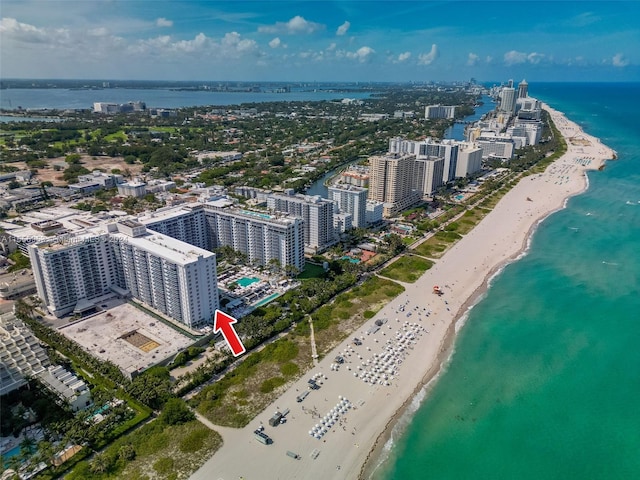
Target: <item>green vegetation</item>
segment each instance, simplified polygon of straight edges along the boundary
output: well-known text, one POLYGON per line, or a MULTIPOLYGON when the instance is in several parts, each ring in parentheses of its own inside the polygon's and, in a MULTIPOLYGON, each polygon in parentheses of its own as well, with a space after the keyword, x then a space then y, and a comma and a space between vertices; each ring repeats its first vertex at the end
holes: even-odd
POLYGON ((409 255, 405 255, 400 258, 384 269, 379 273, 382 275, 395 280, 411 283, 415 282, 421 275, 433 265, 433 262, 417 256, 409 255))
POLYGON ((296 379, 300 371, 306 371, 310 366, 310 347, 306 339, 293 337, 281 339, 269 344, 259 351, 247 355, 237 367, 211 385, 207 386, 194 398, 188 403, 216 424, 235 427, 241 427, 245 425, 269 404, 276 397, 281 387, 296 379))
POLYGON ((306 261, 304 270, 296 277, 300 280, 304 280, 314 278, 321 278, 324 276, 325 272, 321 265, 317 265, 307 262, 306 261))
POLYGON ((163 478, 186 478, 204 463, 223 444, 220 435, 196 421, 190 421, 173 426, 169 426, 159 421, 152 421, 125 437, 119 438, 102 452, 91 459, 80 462, 66 478, 72 480, 102 480, 119 478, 136 479, 150 478, 146 476, 153 470, 163 478))
MULTIPOLYGON (((404 291, 404 287, 394 282, 374 276, 369 278, 360 285, 338 295, 333 302, 322 306, 312 314, 317 351, 320 356, 324 356, 334 347, 354 330, 366 321, 365 312, 377 312, 388 302, 404 291)), ((306 323, 300 323, 296 329, 298 334, 306 334, 309 328, 306 323)))
POLYGON ((165 404, 161 414, 158 419, 160 421, 167 425, 177 425, 188 422, 195 419, 194 413, 190 410, 182 399, 174 398, 170 398, 165 404))
POLYGON ((7 271, 11 273, 20 270, 31 267, 30 261, 29 257, 26 256, 19 251, 17 249, 16 251, 8 255, 9 259, 15 263, 9 267, 7 271))
POLYGON ((422 243, 417 247, 413 249, 413 252, 421 256, 432 258, 440 258, 447 249, 462 236, 454 232, 448 232, 440 231, 422 243))
POLYGON ((184 351, 180 352, 174 359, 171 365, 171 368, 175 368, 183 366, 188 362, 196 357, 201 354, 205 352, 205 349, 201 347, 190 347, 184 351))

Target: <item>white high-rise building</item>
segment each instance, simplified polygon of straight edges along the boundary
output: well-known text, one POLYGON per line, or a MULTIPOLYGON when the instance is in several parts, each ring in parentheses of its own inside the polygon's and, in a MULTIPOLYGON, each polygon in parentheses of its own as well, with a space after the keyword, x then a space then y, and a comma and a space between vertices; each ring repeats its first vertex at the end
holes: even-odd
POLYGON ((366 207, 366 220, 368 225, 377 224, 383 220, 383 203, 367 200, 366 207))
POLYGON ((477 139, 477 143, 482 149, 482 158, 487 159, 491 157, 509 161, 512 158, 515 147, 513 138, 493 136, 495 137, 481 137, 477 139))
POLYGON ((524 98, 528 97, 528 83, 523 79, 518 86, 518 99, 524 98))
POLYGON ((209 250, 229 245, 235 250, 245 253, 251 263, 265 266, 274 258, 284 267, 291 265, 302 271, 304 267, 304 221, 289 215, 274 215, 235 208, 217 206, 211 202, 185 205, 156 210, 138 219, 149 228, 190 244, 209 250))
POLYGON ((124 288, 118 271, 115 266, 115 252, 108 240, 108 235, 105 230, 97 231, 83 230, 77 234, 60 239, 45 240, 28 246, 28 250, 38 293, 51 313, 59 317, 75 311, 82 312, 93 307, 91 300, 113 294, 111 287, 115 285, 124 288))
POLYGON ((339 209, 342 212, 351 214, 353 227, 357 228, 366 226, 366 204, 368 192, 367 188, 358 187, 354 185, 343 184, 339 184, 328 187, 328 198, 336 202, 339 209))
POLYGON ((459 145, 458 157, 456 169, 456 178, 466 177, 474 173, 479 172, 482 168, 482 149, 478 144, 465 142, 460 142, 459 145))
POLYGON ((415 160, 414 165, 413 182, 414 180, 413 188, 417 191, 421 193, 423 199, 429 198, 444 184, 443 179, 443 173, 445 166, 445 160, 441 157, 428 157, 426 158, 419 158, 415 160))
POLYGON ((500 110, 507 113, 512 114, 515 112, 516 100, 516 90, 512 87, 504 87, 501 93, 500 110))
POLYGON ((215 254, 171 237, 147 230, 141 223, 130 219, 113 224, 107 225, 109 232, 109 241, 116 249, 116 262, 122 269, 125 287, 133 297, 192 328, 202 327, 212 323, 215 311, 219 306, 215 254))
POLYGON ((447 119, 453 119, 455 116, 455 112, 456 106, 430 105, 425 107, 425 119, 438 119, 442 118, 447 119))
POLYGON ((444 166, 442 170, 442 182, 445 183, 452 181, 455 177, 458 149, 458 145, 456 141, 448 139, 440 141, 435 141, 430 138, 420 141, 413 141, 397 137, 391 139, 389 143, 389 153, 395 153, 412 154, 416 156, 416 159, 441 158, 444 160, 444 166))
POLYGON ((201 327, 211 323, 215 310, 219 307, 217 285, 215 254, 208 251, 156 232, 148 231, 145 226, 135 220, 124 220, 87 229, 62 241, 47 240, 28 246, 38 293, 52 314, 60 317, 73 312, 82 313, 92 309, 100 299, 112 294, 130 295, 162 313, 191 327, 201 327))
POLYGON ((304 253, 304 223, 302 219, 286 215, 271 215, 261 212, 226 208, 222 209, 212 208, 205 205, 204 212, 211 241, 211 248, 216 248, 227 245, 231 246, 236 250, 246 254, 250 262, 260 265, 268 265, 270 260, 276 259, 283 268, 289 265, 294 266, 300 273, 304 268, 305 264, 304 253))
POLYGON ((271 210, 277 212, 286 212, 303 220, 305 248, 309 251, 314 253, 319 252, 334 244, 336 240, 334 233, 334 224, 333 220, 334 206, 334 202, 323 198, 319 196, 310 196, 299 194, 296 195, 293 190, 289 190, 282 194, 272 194, 267 197, 267 207, 271 210))

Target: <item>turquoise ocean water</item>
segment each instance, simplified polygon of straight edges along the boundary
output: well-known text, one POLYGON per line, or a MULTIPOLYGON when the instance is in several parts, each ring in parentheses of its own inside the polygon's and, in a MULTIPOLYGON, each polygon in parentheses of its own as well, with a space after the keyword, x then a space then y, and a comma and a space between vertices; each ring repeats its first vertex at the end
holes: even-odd
POLYGON ((566 208, 548 217, 535 232, 527 255, 502 270, 483 299, 471 311, 455 345, 455 351, 448 367, 414 414, 405 416, 395 430, 386 460, 373 476, 377 479, 640 479, 640 123, 636 120, 640 107, 640 84, 531 84, 528 92, 551 105, 618 152, 619 160, 607 163, 605 171, 589 173, 590 187, 586 192, 569 200, 566 208))

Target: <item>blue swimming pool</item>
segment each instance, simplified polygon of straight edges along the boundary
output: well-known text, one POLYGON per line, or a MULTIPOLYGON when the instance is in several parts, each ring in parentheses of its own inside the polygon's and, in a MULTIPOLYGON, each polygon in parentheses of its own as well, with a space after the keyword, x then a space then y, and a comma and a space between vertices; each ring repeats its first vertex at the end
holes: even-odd
POLYGON ((360 260, 352 257, 346 256, 341 257, 342 260, 347 260, 352 263, 356 264, 360 263, 360 260))
POLYGON ((275 293, 261 300, 253 305, 255 307, 259 307, 264 305, 268 303, 276 298, 280 296, 280 294, 279 293, 275 293))
POLYGON ((9 461, 12 457, 16 457, 20 454, 21 448, 19 444, 6 452, 2 454, 2 461, 5 468, 9 466, 9 461))
POLYGON ((237 284, 241 286, 242 287, 246 287, 254 283, 256 283, 260 281, 260 279, 255 277, 241 277, 241 278, 237 280, 237 284))

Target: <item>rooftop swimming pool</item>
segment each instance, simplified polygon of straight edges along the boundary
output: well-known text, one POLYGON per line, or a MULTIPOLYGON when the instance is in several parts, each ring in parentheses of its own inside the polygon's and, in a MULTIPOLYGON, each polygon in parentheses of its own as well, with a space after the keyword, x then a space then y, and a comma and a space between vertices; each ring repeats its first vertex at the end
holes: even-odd
POLYGON ((256 212, 246 210, 242 210, 241 213, 252 216, 264 219, 269 220, 273 218, 273 216, 267 214, 256 212))

